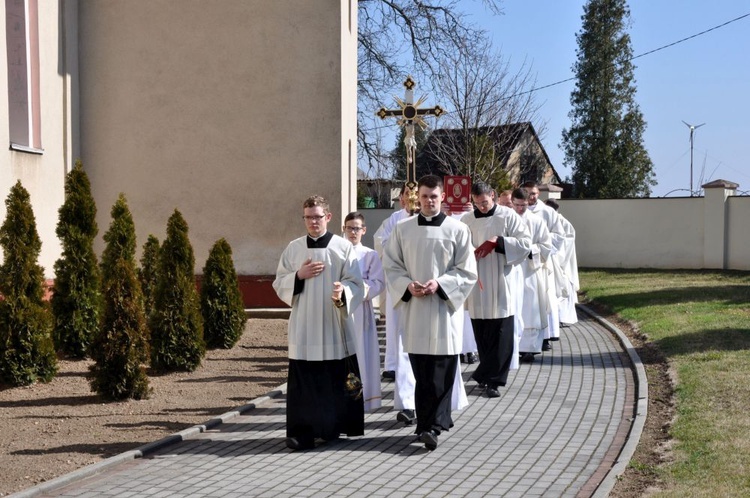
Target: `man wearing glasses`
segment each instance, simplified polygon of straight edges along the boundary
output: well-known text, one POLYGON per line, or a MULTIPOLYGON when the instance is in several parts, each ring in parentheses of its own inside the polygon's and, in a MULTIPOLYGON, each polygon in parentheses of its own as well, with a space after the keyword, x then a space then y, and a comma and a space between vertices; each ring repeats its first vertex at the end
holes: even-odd
POLYGON ((372 303, 372 299, 381 294, 385 287, 385 278, 380 259, 376 251, 363 245, 362 238, 367 231, 364 215, 359 212, 351 212, 345 217, 343 229, 345 238, 352 243, 357 258, 365 289, 364 302, 355 312, 354 318, 356 327, 355 340, 357 345, 356 353, 362 380, 365 412, 371 412, 381 407, 382 403, 382 398, 380 372, 380 351, 375 316, 372 303))
POLYGON ((307 231, 307 235, 291 241, 281 255, 273 286, 280 299, 292 307, 288 328, 289 358, 287 393, 287 431, 286 446, 293 450, 314 449, 316 437, 328 441, 337 439, 343 433, 350 437, 364 434, 364 407, 362 397, 348 395, 344 384, 350 371, 360 378, 355 351, 353 312, 363 301, 364 286, 353 246, 344 238, 327 231, 327 225, 331 219, 328 202, 320 196, 312 196, 303 202, 303 218, 307 231))

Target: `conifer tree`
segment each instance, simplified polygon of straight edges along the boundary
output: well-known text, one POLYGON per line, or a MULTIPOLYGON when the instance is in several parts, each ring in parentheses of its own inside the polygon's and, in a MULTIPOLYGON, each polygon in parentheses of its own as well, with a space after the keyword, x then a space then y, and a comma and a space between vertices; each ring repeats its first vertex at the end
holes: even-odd
POLYGON ((92 343, 91 355, 95 362, 91 367, 91 389, 106 398, 116 400, 131 398, 144 399, 149 395, 148 379, 144 365, 148 360, 148 333, 143 307, 143 298, 135 267, 135 251, 136 243, 134 223, 125 196, 121 194, 111 210, 112 222, 104 237, 106 246, 102 256, 103 310, 102 324, 92 343))
POLYGON ((52 335, 52 315, 43 301, 44 289, 44 270, 37 262, 41 249, 41 242, 37 229, 28 191, 18 181, 12 188, 6 200, 6 218, 0 229, 0 245, 3 249, 4 260, 0 270, 0 344, 0 381, 15 386, 29 385, 36 381, 49 382, 58 370, 52 335))
POLYGON ((200 296, 201 300, 201 310, 204 323, 204 336, 208 347, 231 349, 241 337, 246 321, 243 302, 232 258, 232 251, 228 242, 222 238, 215 243, 210 252, 203 271, 203 279, 200 296))
POLYGON ((73 169, 66 177, 65 188, 66 200, 59 210, 59 216, 56 234, 60 239, 62 247, 62 257, 54 264, 56 279, 51 304, 54 317, 53 337, 57 350, 75 358, 83 358, 87 356, 90 343, 99 328, 101 300, 101 279, 93 243, 98 231, 96 220, 96 206, 91 191, 89 179, 83 169, 82 162, 78 159, 73 169))
POLYGON ((565 163, 573 168, 574 196, 589 198, 618 198, 650 195, 650 186, 655 184, 652 163, 643 144, 643 135, 646 123, 635 100, 636 91, 630 39, 626 29, 630 12, 625 0, 589 0, 584 7, 582 30, 577 34, 578 50, 574 70, 577 79, 576 86, 571 95, 571 127, 563 131, 562 144, 565 151, 565 163))
POLYGON ((175 210, 167 225, 167 235, 161 248, 159 257, 158 278, 153 312, 149 319, 151 334, 151 366, 158 371, 193 371, 198 367, 205 352, 205 345, 203 337, 203 324, 200 312, 199 298, 195 283, 193 250, 188 237, 188 225, 179 211, 175 210))
POLYGON ((149 235, 147 241, 144 245, 138 274, 144 298, 144 307, 147 319, 150 316, 154 307, 154 300, 156 287, 158 280, 158 269, 160 245, 158 238, 153 235, 149 235))

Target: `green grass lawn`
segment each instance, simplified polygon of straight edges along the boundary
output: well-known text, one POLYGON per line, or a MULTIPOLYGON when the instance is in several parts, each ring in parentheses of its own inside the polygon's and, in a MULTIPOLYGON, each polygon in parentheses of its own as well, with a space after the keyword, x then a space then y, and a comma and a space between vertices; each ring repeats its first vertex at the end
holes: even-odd
POLYGON ((677 417, 672 428, 674 462, 656 469, 669 486, 669 490, 657 496, 744 496, 750 496, 750 272, 658 270, 581 270, 581 289, 589 299, 604 305, 623 318, 636 322, 641 330, 666 356, 677 375, 676 398, 677 417))

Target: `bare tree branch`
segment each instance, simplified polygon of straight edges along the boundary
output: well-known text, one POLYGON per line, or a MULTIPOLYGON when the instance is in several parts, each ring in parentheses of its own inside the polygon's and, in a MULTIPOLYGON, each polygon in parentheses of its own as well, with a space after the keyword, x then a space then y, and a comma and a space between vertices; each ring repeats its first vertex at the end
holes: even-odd
POLYGON ((534 159, 534 155, 518 148, 531 145, 518 139, 530 122, 538 132, 545 128, 538 115, 540 105, 536 103, 533 93, 528 91, 536 83, 530 67, 524 62, 516 72, 512 72, 510 61, 493 52, 489 42, 480 42, 466 51, 449 54, 440 61, 444 69, 437 81, 441 98, 447 99, 446 106, 456 110, 445 115, 441 124, 443 129, 436 131, 440 135, 429 141, 430 157, 437 162, 441 171, 446 174, 463 174, 495 185, 507 179, 505 169, 512 154, 521 154, 521 171, 517 172, 521 177, 539 166, 534 159))
MULTIPOLYGON (((358 121, 359 125, 358 140, 359 159, 370 167, 383 166, 388 160, 384 157, 371 157, 379 149, 375 144, 379 130, 386 125, 376 120, 374 114, 377 109, 391 101, 391 92, 400 86, 404 78, 410 74, 418 80, 420 91, 426 93, 436 92, 432 83, 445 68, 440 62, 450 55, 470 50, 486 37, 486 33, 472 25, 459 6, 467 0, 358 0, 358 121)), ((495 14, 500 14, 500 0, 481 0, 487 10, 495 14)), ((382 170, 378 175, 388 173, 382 170)))

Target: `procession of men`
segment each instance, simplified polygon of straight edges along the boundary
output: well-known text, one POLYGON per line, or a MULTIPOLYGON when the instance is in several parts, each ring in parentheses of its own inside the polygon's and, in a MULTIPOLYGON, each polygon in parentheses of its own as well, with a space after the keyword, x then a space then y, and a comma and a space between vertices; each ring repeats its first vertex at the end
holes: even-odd
POLYGON ((540 203, 538 186, 534 183, 500 194, 481 181, 469 186, 471 204, 455 212, 445 208, 446 193, 443 178, 428 174, 416 184, 403 186, 399 197, 401 209, 384 222, 374 236, 377 252, 361 250, 361 238, 351 234, 366 231, 362 214, 350 213, 343 231, 349 232, 349 241, 326 230, 331 216, 326 200, 315 196, 304 201, 302 213, 309 234, 290 243, 280 262, 274 287, 281 298, 293 308, 290 323, 290 373, 287 416, 287 446, 294 451, 315 448, 315 439, 329 440, 363 435, 364 413, 380 407, 378 357, 356 358, 364 349, 373 350, 372 326, 354 323, 374 320, 373 307, 368 305, 366 315, 357 311, 365 296, 368 301, 375 297, 368 289, 383 289, 379 303, 387 324, 384 381, 394 381, 394 405, 397 422, 415 426, 416 439, 431 451, 437 449, 439 436, 453 427, 452 412, 468 405, 459 357, 466 352, 465 337, 472 336, 471 346, 478 354, 478 364, 470 377, 488 398, 500 398, 510 371, 552 349, 552 343, 560 338, 560 325, 576 323, 575 306, 578 283, 575 253, 575 229, 556 210, 560 205, 540 203), (367 253, 369 273, 380 274, 379 285, 372 282, 355 262, 367 253))

